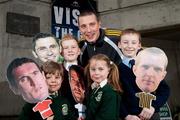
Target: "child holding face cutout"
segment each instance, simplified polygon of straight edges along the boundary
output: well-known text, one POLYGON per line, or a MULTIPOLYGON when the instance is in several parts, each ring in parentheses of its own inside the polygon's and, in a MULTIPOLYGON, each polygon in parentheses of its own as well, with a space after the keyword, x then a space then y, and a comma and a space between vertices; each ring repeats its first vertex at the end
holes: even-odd
POLYGON ((132 69, 133 70, 125 74, 126 71, 122 71, 123 77, 127 79, 122 79, 123 83, 124 91, 122 98, 122 104, 120 113, 122 118, 128 120, 159 120, 160 118, 158 113, 160 108, 161 107, 166 103, 169 96, 170 92, 169 88, 164 79, 167 73, 166 69, 168 62, 168 60, 166 54, 161 49, 154 47, 149 47, 151 48, 146 48, 139 52, 137 56, 135 58, 135 64, 132 69))
POLYGON ((78 118, 75 115, 74 109, 71 105, 67 99, 62 96, 61 97, 61 92, 59 91, 61 87, 61 84, 63 80, 63 68, 62 64, 58 64, 58 63, 51 61, 47 61, 49 62, 45 62, 42 66, 42 70, 43 70, 45 74, 46 80, 48 86, 49 92, 50 97, 51 97, 54 104, 52 107, 57 108, 53 111, 58 114, 54 119, 71 120, 71 119, 75 120, 78 118))

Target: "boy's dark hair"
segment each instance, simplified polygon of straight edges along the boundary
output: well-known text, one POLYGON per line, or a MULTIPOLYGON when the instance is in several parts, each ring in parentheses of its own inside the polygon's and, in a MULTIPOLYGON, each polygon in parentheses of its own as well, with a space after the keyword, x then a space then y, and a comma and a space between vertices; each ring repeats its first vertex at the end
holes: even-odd
POLYGON ((64 77, 64 69, 62 64, 59 64, 55 62, 51 61, 48 61, 44 63, 43 64, 41 67, 41 68, 44 72, 46 77, 47 74, 54 74, 58 71, 60 76, 61 76, 63 81, 64 77))
POLYGON ((17 89, 17 85, 13 74, 13 70, 18 67, 26 63, 32 63, 37 64, 35 65, 39 68, 40 72, 41 70, 38 64, 33 60, 32 59, 23 57, 24 58, 16 58, 8 65, 6 74, 8 82, 13 91, 13 92, 17 91, 18 87, 17 89))
MULTIPOLYGON (((139 32, 136 30, 132 28, 128 28, 124 30, 123 30, 121 34, 121 36, 125 35, 126 34, 137 34, 139 37, 139 41, 141 44, 141 36, 140 32, 139 32)), ((121 39, 120 38, 120 40, 121 40, 121 39)))
POLYGON ((78 18, 78 24, 79 22, 79 17, 81 17, 91 15, 95 15, 96 16, 96 20, 99 22, 100 21, 100 17, 99 13, 98 13, 94 10, 86 9, 88 10, 82 10, 81 9, 80 14, 78 18))
POLYGON ((53 37, 55 39, 58 45, 58 40, 57 39, 53 34, 47 33, 37 33, 33 38, 32 44, 32 48, 35 52, 36 41, 41 38, 53 37))

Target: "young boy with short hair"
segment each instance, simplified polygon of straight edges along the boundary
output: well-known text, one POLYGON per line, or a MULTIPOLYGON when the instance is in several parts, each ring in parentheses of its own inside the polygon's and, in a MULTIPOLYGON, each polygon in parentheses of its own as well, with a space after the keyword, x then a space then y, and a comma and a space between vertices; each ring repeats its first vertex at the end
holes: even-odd
POLYGON ((122 82, 122 86, 124 87, 124 92, 122 98, 122 104, 120 113, 122 118, 126 120, 142 120, 146 119, 151 120, 160 120, 159 114, 158 114, 160 107, 161 107, 166 103, 168 98, 170 94, 170 91, 168 86, 165 81, 166 80, 163 80, 166 75, 166 70, 168 62, 166 54, 161 49, 154 47, 149 47, 151 48, 146 48, 139 52, 135 60, 135 65, 133 66, 133 70, 125 71, 121 69, 120 68, 120 73, 122 74, 121 78, 122 82))
POLYGON ((78 42, 72 35, 68 34, 64 36, 60 42, 61 43, 59 43, 62 49, 62 54, 64 58, 64 66, 67 71, 69 71, 69 67, 72 65, 77 65, 79 64, 78 59, 78 58, 80 54, 80 49, 78 45, 78 42))
POLYGON ((134 29, 126 29, 124 30, 123 30, 121 35, 120 38, 119 43, 118 41, 118 46, 121 50, 124 56, 122 62, 127 66, 131 68, 132 67, 131 64, 133 63, 129 63, 131 59, 132 61, 136 56, 138 52, 141 48, 141 36, 139 32, 134 29))
POLYGON ((41 67, 44 72, 46 79, 46 80, 48 87, 50 97, 51 97, 54 104, 52 107, 55 107, 57 111, 60 111, 60 113, 58 113, 58 116, 53 116, 57 118, 53 118, 55 119, 70 120, 72 119, 75 120, 77 119, 77 116, 75 114, 75 110, 66 98, 64 98, 61 94, 60 87, 61 89, 61 84, 64 79, 64 70, 62 64, 59 64, 55 62, 51 61, 46 61, 48 62, 43 63, 42 67, 41 67))
POLYGON ((80 49, 78 45, 78 40, 77 42, 76 38, 69 34, 68 34, 64 36, 60 42, 61 43, 59 43, 62 49, 62 54, 64 58, 64 64, 63 62, 64 67, 64 71, 65 81, 64 79, 61 91, 64 91, 62 92, 67 93, 63 95, 68 98, 73 106, 74 106, 78 103, 77 102, 73 96, 73 93, 77 91, 70 91, 73 90, 72 87, 69 82, 70 82, 71 76, 68 75, 70 75, 69 71, 70 67, 77 65, 80 65, 80 61, 79 63, 78 58, 80 54, 80 49))
MULTIPOLYGON (((141 41, 141 36, 139 32, 134 29, 126 29, 124 30, 123 30, 121 35, 120 40, 118 43, 118 46, 121 50, 124 56, 124 57, 121 64, 119 66, 120 78, 124 92, 122 97, 122 101, 120 113, 121 118, 128 120, 135 119, 140 120, 139 116, 140 117, 144 119, 158 120, 159 119, 158 114, 153 114, 158 112, 160 107, 164 104, 165 104, 169 95, 169 88, 164 79, 160 81, 159 86, 156 92, 156 99, 155 103, 154 100, 151 109, 142 109, 138 107, 138 101, 136 97, 135 96, 136 90, 137 92, 137 87, 135 88, 134 89, 135 85, 136 77, 131 68, 133 68, 133 65, 138 61, 135 61, 135 59, 139 51, 142 50, 141 41), (130 103, 128 100, 130 97, 133 102, 130 103), (154 116, 157 115, 157 116, 155 119, 154 116)), ((146 58, 142 59, 145 60, 145 59, 146 58)))
POLYGON ((70 34, 65 35, 60 41, 59 44, 61 46, 62 50, 62 54, 64 58, 63 67, 64 65, 64 82, 63 80, 61 91, 62 91, 64 96, 69 99, 72 105, 75 105, 76 103, 76 102, 73 97, 72 94, 71 89, 69 83, 69 72, 68 74, 70 66, 74 65, 78 65, 79 64, 78 59, 78 58, 80 54, 80 49, 78 45, 78 41, 70 34))

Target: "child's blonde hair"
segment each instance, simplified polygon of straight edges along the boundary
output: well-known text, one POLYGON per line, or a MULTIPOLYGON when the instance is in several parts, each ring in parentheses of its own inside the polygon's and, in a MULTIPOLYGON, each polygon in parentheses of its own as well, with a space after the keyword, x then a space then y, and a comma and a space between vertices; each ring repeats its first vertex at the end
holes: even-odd
POLYGON ((112 62, 106 55, 102 54, 99 54, 92 56, 90 60, 89 61, 88 65, 85 67, 85 74, 87 78, 88 82, 88 86, 89 88, 92 83, 93 82, 91 78, 90 77, 90 69, 89 71, 90 64, 92 60, 105 61, 109 69, 110 69, 108 77, 108 83, 112 85, 113 89, 118 92, 122 92, 122 89, 120 83, 119 77, 119 73, 118 68, 115 63, 112 62))

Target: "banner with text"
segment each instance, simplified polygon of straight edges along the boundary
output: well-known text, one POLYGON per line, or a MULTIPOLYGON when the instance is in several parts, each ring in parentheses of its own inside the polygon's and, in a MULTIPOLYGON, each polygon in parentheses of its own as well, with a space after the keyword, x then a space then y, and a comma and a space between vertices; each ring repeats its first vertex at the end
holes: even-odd
POLYGON ((78 28, 78 17, 80 13, 80 10, 89 9, 96 9, 96 3, 94 1, 90 0, 91 1, 81 0, 57 0, 53 2, 52 9, 52 35, 53 33, 56 37, 61 39, 65 34, 71 34, 77 37, 78 38, 80 38, 80 32, 78 28))

